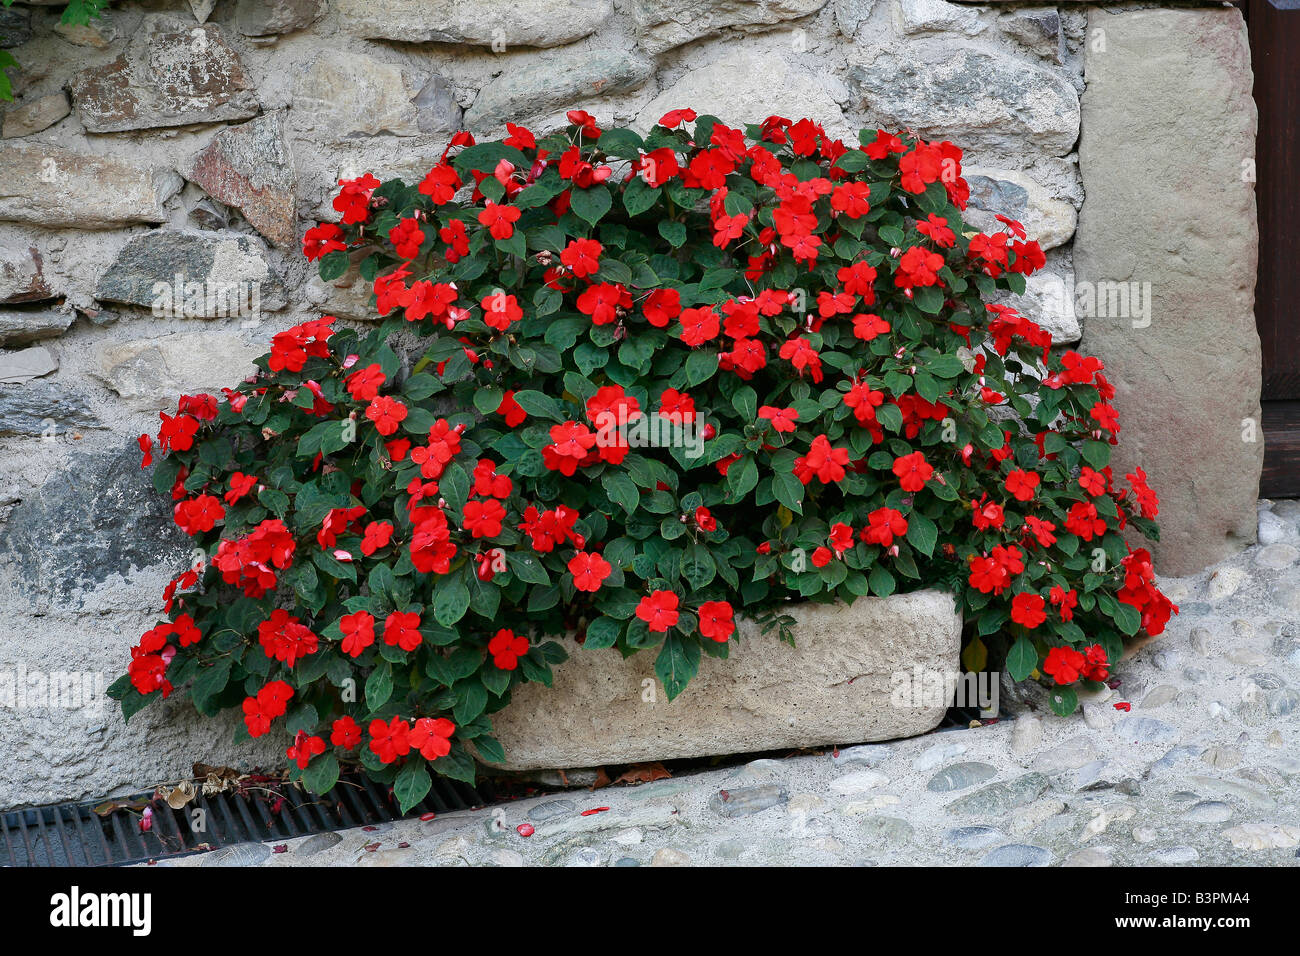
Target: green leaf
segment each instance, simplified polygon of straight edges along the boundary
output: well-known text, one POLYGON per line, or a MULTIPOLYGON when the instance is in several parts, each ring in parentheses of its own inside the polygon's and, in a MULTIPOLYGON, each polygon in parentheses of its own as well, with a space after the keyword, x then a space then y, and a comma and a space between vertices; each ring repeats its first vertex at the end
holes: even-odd
POLYGON ((1006 664, 1009 675, 1016 681, 1022 681, 1028 678, 1038 665, 1038 654, 1031 641, 1024 636, 1020 636, 1015 642, 1007 653, 1006 664))
POLYGON ((772 476, 772 488, 774 496, 778 502, 796 514, 802 514, 802 504, 806 488, 792 473, 778 472, 772 476))
POLYGON ((340 772, 339 764, 335 754, 325 753, 315 757, 302 774, 302 782, 311 793, 318 796, 327 793, 337 782, 340 772))
POLYGON ((668 635, 655 662, 655 672, 664 687, 669 700, 675 699, 682 691, 693 676, 697 673, 701 656, 700 645, 694 640, 689 640, 676 635, 668 635))
POLYGON ((634 514, 640 502, 640 492, 636 485, 627 474, 620 472, 613 472, 605 475, 602 479, 602 484, 607 495, 613 502, 621 506, 628 515, 634 514))
POLYGON ((452 578, 445 578, 435 585, 433 606, 435 621, 445 627, 451 627, 464 616, 469 607, 471 596, 467 587, 459 575, 452 578))
POLYGON ((679 222, 666 220, 661 220, 658 224, 658 232, 674 249, 679 248, 685 243, 687 236, 687 230, 685 225, 679 222))
POLYGON ((398 773, 393 786, 393 791, 399 802, 401 812, 405 814, 424 800, 431 788, 432 782, 428 767, 422 758, 410 757, 398 773))
POLYGON ((1070 716, 1077 708, 1078 704, 1077 691, 1071 687, 1058 687, 1052 688, 1049 692, 1049 707, 1057 715, 1063 717, 1070 716))
POLYGON ((624 623, 609 617, 601 617, 593 620, 587 625, 586 635, 583 645, 584 649, 596 649, 613 647, 624 628, 624 623))
POLYGON ((391 665, 385 661, 378 664, 368 675, 365 686, 365 697, 367 707, 373 712, 382 707, 391 697, 393 690, 393 678, 391 665))
POLYGON ((588 189, 571 188, 571 208, 574 214, 593 225, 599 221, 610 209, 612 205, 612 199, 609 189, 602 185, 598 185, 588 189))
POLYGON ((908 529, 906 535, 908 542, 919 551, 928 557, 933 556, 935 546, 937 542, 938 530, 934 522, 925 515, 915 512, 908 516, 908 529))

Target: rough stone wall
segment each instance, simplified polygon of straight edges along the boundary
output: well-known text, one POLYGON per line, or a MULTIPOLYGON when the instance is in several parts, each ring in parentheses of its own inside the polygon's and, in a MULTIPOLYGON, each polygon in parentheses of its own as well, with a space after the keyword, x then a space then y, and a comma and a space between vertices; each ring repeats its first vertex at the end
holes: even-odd
POLYGON ((341 175, 422 176, 459 126, 490 136, 509 118, 543 132, 562 124, 564 110, 580 105, 607 122, 647 126, 670 107, 692 106, 738 124, 770 115, 810 116, 848 137, 860 127, 907 126, 966 146, 974 222, 992 225, 992 210, 1021 218, 1049 251, 1047 276, 1031 280, 1024 306, 1050 326, 1058 343, 1078 341, 1081 329, 1061 291, 1073 278, 1072 239, 1083 195, 1077 162, 1087 12, 1076 4, 965 6, 934 0, 179 0, 120 2, 90 27, 57 27, 57 6, 19 4, 0 13, 0 32, 22 65, 0 138, 0 766, 0 807, 135 787, 184 774, 191 762, 275 761, 275 744, 241 750, 230 744, 233 720, 201 725, 186 704, 147 708, 126 730, 112 709, 3 708, 4 676, 21 668, 119 673, 131 644, 152 623, 161 587, 186 561, 183 542, 140 471, 133 442, 182 391, 211 390, 242 377, 274 332, 323 311, 361 322, 371 317, 363 288, 320 284, 296 248, 305 227, 332 216, 330 193, 341 175), (185 282, 235 293, 239 305, 186 299, 185 282), (172 314, 155 314, 160 282, 176 285, 172 314))

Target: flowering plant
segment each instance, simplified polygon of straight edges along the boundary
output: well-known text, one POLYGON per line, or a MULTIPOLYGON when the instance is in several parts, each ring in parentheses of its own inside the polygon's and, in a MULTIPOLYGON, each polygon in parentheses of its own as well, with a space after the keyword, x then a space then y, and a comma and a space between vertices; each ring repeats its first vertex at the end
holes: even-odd
POLYGON ((481 143, 461 132, 422 182, 346 180, 333 204, 341 220, 308 229, 303 250, 329 282, 355 268, 372 287, 382 324, 366 333, 322 317, 276 335, 255 376, 220 396, 187 396, 141 449, 164 451, 153 476, 202 558, 166 588, 164 621, 144 635, 114 693, 126 714, 184 684, 202 713, 239 706, 254 737, 281 721, 295 737, 288 754, 309 787, 321 793, 338 777, 340 755, 393 786, 404 808, 425 796, 432 772, 471 781, 475 757, 503 759, 489 721, 520 681, 547 681, 565 653, 546 636, 575 631, 587 649, 649 650, 669 697, 681 693, 705 654, 726 657, 740 609, 789 640, 787 600, 845 600, 937 585, 956 592, 967 624, 966 664, 981 669, 991 653, 1018 679, 1050 674, 1055 710, 1072 711, 1079 680, 1104 680, 1127 635, 1160 633, 1173 607, 1154 585, 1149 555, 1124 543, 1126 528, 1154 538, 1157 503, 1139 468, 1118 489, 1108 462, 1119 428, 1101 361, 1051 349, 1049 333, 993 298, 1044 265, 1043 252, 1012 219, 993 235, 969 231, 963 219, 968 193, 957 146, 871 130, 849 147, 811 121, 773 117, 744 130, 676 109, 644 136, 572 111, 568 129, 543 138, 511 123, 507 139, 481 143))

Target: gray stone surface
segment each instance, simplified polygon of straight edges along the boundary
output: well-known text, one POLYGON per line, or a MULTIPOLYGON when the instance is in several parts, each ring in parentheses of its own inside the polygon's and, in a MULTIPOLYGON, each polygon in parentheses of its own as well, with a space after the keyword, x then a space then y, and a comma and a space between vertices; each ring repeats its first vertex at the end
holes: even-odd
POLYGON ((964 148, 1019 152, 1027 142, 1048 155, 1063 156, 1073 149, 1079 133, 1080 109, 1076 90, 1065 78, 1036 62, 980 47, 965 47, 925 40, 900 49, 870 48, 851 57, 847 81, 860 109, 871 123, 891 128, 910 127, 928 138, 949 138, 964 148))
POLYGON ((565 109, 590 98, 628 92, 641 86, 653 76, 654 62, 633 48, 594 51, 589 55, 577 58, 554 54, 545 54, 504 72, 496 79, 484 87, 465 114, 465 124, 476 131, 500 130, 507 121, 515 121, 565 109))
POLYGON ((1161 542, 1152 549, 1160 570, 1189 575, 1254 540, 1257 485, 1264 451, 1260 436, 1249 442, 1251 422, 1259 422, 1260 352, 1252 308, 1257 256, 1253 185, 1241 175, 1250 148, 1224 149, 1222 143, 1253 144, 1257 127, 1245 26, 1237 9, 1165 9, 1113 11, 1100 7, 1089 10, 1089 29, 1105 31, 1105 50, 1087 53, 1080 161, 1087 197, 1081 212, 1074 259, 1080 283, 1150 283, 1149 319, 1085 316, 1082 349, 1105 361, 1123 428, 1113 466, 1117 478, 1140 463, 1160 497, 1161 542), (1208 210, 1232 228, 1207 232, 1202 224, 1208 210))
MULTIPOLYGON (((0 386, 0 436, 11 435, 41 437, 68 429, 100 427, 101 422, 81 392, 47 381, 35 381, 19 386, 0 386)), ((0 526, 0 537, 4 527, 0 526)))
POLYGON ((497 52, 514 47, 553 47, 573 42, 598 30, 613 13, 612 0, 534 0, 526 4, 502 0, 334 0, 344 28, 354 35, 375 39, 495 46, 497 52))
POLYGON ((49 375, 58 369, 57 359, 44 347, 31 347, 24 349, 0 352, 0 385, 21 385, 33 379, 49 375))
POLYGON ((256 301, 260 309, 274 311, 287 305, 285 285, 267 260, 265 249, 257 239, 235 234, 217 235, 169 230, 158 230, 138 235, 124 246, 95 286, 96 299, 124 303, 191 317, 218 317, 239 314, 239 309, 256 301), (193 296, 185 287, 189 283, 202 284, 193 296))
POLYGON ((237 29, 243 36, 260 37, 290 33, 307 28, 324 14, 327 6, 326 0, 238 0, 235 13, 237 29))
POLYGON ((367 54, 357 54, 342 58, 326 50, 298 72, 294 81, 292 119, 295 130, 327 139, 340 141, 378 135, 411 137, 430 132, 448 133, 459 125, 460 108, 445 97, 421 95, 431 81, 430 77, 367 54))
POLYGON ((45 130, 69 115, 70 107, 66 94, 59 92, 26 100, 5 111, 1 136, 6 139, 28 136, 45 130))
POLYGON ((61 312, 51 309, 0 310, 0 346, 14 346, 59 336, 75 321, 71 312, 61 312))
POLYGON ((646 130, 670 110, 689 104, 701 114, 715 115, 732 125, 738 125, 774 114, 793 119, 806 117, 822 123, 837 135, 847 131, 847 124, 838 103, 818 77, 796 66, 779 53, 766 54, 741 47, 727 50, 703 65, 686 73, 662 91, 638 114, 635 126, 646 130))
POLYGON ((721 0, 706 4, 693 0, 633 0, 630 8, 636 35, 640 46, 649 53, 656 54, 715 34, 727 28, 769 26, 811 15, 826 5, 827 0, 721 0))
POLYGON ((1029 237, 1037 240, 1044 251, 1063 245, 1073 237, 1077 220, 1076 209, 1067 201, 1056 198, 1042 185, 1025 173, 1016 170, 971 166, 963 166, 963 174, 972 192, 965 220, 983 232, 996 232, 1006 229, 994 216, 1000 214, 1022 222, 1029 237))
POLYGON ((944 708, 891 706, 891 673, 919 666, 945 672, 955 671, 960 623, 949 595, 928 591, 882 599, 862 598, 849 605, 794 605, 796 649, 761 636, 753 622, 742 621, 740 635, 726 661, 705 656, 688 689, 671 702, 657 685, 654 703, 643 701, 644 681, 654 681, 654 656, 642 653, 625 660, 614 651, 584 652, 567 640, 571 659, 556 668, 553 688, 525 685, 515 690, 510 706, 495 715, 494 726, 507 755, 506 769, 578 766, 876 740, 912 735, 936 726, 944 708))
POLYGON ((264 346, 250 343, 235 332, 187 331, 161 337, 132 340, 104 347, 98 354, 98 364, 92 367, 92 374, 115 392, 132 408, 154 412, 173 409, 180 394, 203 392, 217 395, 222 387, 232 387, 256 371, 252 360, 265 353, 264 346))
POLYGON ((297 238, 296 207, 296 175, 290 150, 285 134, 283 113, 269 113, 242 125, 228 127, 217 134, 192 162, 186 174, 187 178, 201 187, 216 200, 240 210, 248 222, 272 243, 291 247, 297 238))
POLYGON ((182 180, 173 170, 43 145, 0 144, 0 218, 47 227, 105 228, 134 223, 158 223, 168 218, 163 204, 181 188, 182 180))
POLYGON ((70 87, 78 117, 88 131, 99 133, 244 119, 257 114, 259 107, 257 95, 238 57, 216 24, 199 25, 166 15, 149 15, 122 54, 107 64, 89 67, 72 77, 70 87))

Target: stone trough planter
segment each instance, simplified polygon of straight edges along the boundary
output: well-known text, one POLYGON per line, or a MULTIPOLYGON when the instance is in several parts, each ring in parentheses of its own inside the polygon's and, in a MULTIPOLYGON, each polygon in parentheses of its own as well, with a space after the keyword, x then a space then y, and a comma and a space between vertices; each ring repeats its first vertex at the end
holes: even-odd
POLYGON ((953 674, 958 670, 962 621, 950 594, 930 590, 883 598, 860 598, 851 605, 793 604, 795 648, 742 619, 728 659, 703 658, 697 675, 678 698, 670 702, 654 674, 654 653, 640 653, 625 660, 614 650, 584 650, 569 637, 562 640, 571 658, 556 668, 553 688, 530 683, 515 689, 511 705, 494 715, 495 732, 508 756, 501 768, 509 770, 559 769, 801 747, 857 743, 918 735, 936 727, 943 717, 945 706, 895 706, 891 699, 894 673, 913 674, 916 667, 953 674))

